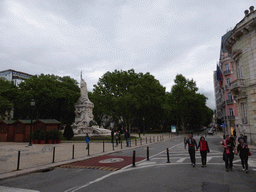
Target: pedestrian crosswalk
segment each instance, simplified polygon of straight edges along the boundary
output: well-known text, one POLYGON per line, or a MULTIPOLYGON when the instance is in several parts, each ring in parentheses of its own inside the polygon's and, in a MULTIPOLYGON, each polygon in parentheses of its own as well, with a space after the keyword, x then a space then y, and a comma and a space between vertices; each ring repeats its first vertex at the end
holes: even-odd
MULTIPOLYGON (((184 149, 184 145, 185 144, 181 143, 180 144, 169 148, 169 159, 171 163, 176 164, 189 164, 191 163, 190 158, 188 151, 188 149, 184 149)), ((207 154, 207 163, 209 164, 224 165, 225 163, 223 160, 223 152, 222 152, 218 150, 210 150, 210 153, 207 154)), ((157 155, 150 158, 151 163, 147 163, 148 165, 150 164, 151 165, 156 164, 154 165, 166 163, 168 156, 167 158, 167 153, 168 152, 164 151, 162 152, 157 155)), ((201 158, 200 151, 196 151, 195 157, 196 159, 196 164, 201 164, 201 158)), ((236 165, 241 165, 241 161, 238 155, 235 155, 234 158, 233 164, 236 165)), ((255 160, 252 158, 248 160, 249 167, 254 167, 256 168, 255 160)), ((147 164, 140 164, 144 166, 147 164)))

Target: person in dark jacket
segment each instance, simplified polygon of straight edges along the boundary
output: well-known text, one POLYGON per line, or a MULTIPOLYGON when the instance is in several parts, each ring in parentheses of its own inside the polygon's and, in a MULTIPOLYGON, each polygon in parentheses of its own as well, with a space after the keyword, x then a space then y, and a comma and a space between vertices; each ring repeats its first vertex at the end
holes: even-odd
POLYGON ((206 167, 207 157, 207 152, 210 152, 209 149, 207 141, 204 140, 206 139, 202 136, 200 139, 197 149, 200 147, 200 151, 202 164, 202 167, 206 167))
POLYGON ((245 169, 247 174, 249 172, 248 169, 248 156, 249 150, 248 145, 245 144, 243 139, 240 139, 240 144, 238 144, 236 155, 239 153, 240 159, 241 159, 241 163, 244 171, 245 169))
POLYGON ((125 136, 126 142, 127 147, 129 147, 129 142, 130 134, 127 129, 125 132, 124 138, 125 136))
POLYGON ((185 147, 184 147, 186 151, 186 146, 188 143, 188 150, 190 157, 191 162, 194 168, 196 163, 195 158, 195 148, 197 152, 197 144, 195 140, 196 139, 194 139, 192 134, 189 134, 189 138, 186 140, 185 141, 185 147))
POLYGON ((230 138, 228 134, 225 138, 226 139, 222 141, 222 146, 224 149, 224 153, 225 167, 227 172, 230 170, 228 169, 232 170, 233 166, 234 150, 235 152, 236 148, 234 143, 230 138))

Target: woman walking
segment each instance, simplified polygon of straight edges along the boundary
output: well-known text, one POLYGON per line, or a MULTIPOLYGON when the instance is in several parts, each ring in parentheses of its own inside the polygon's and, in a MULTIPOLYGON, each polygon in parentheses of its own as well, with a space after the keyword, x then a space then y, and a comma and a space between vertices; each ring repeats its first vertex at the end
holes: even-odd
POLYGON ((248 158, 249 150, 248 145, 245 144, 243 139, 240 139, 240 144, 238 144, 236 155, 239 153, 240 159, 241 159, 241 163, 244 171, 245 169, 247 174, 249 172, 248 169, 248 158))
POLYGON ((200 151, 202 164, 202 167, 206 167, 207 157, 207 152, 210 152, 209 149, 207 141, 205 141, 205 137, 201 136, 197 149, 198 148, 200 147, 200 151))

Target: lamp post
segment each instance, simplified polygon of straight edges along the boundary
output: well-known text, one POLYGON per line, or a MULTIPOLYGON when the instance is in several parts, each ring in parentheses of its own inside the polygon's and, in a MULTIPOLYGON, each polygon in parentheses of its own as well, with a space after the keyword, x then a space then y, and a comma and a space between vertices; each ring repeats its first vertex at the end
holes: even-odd
POLYGON ((30 133, 29 142, 29 146, 32 146, 32 142, 31 138, 32 134, 32 123, 33 119, 32 115, 33 111, 33 107, 35 106, 35 102, 34 99, 31 99, 30 103, 31 105, 31 120, 30 133))

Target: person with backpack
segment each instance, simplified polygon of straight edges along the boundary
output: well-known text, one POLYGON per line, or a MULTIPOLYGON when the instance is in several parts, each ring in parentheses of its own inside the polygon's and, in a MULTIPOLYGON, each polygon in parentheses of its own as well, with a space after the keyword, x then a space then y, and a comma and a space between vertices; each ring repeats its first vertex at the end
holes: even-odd
POLYGON ((194 138, 193 137, 192 132, 191 134, 190 132, 189 137, 186 141, 185 139, 185 147, 184 147, 186 151, 186 146, 188 143, 188 150, 190 157, 191 162, 194 168, 196 163, 195 158, 195 148, 197 152, 198 148, 197 150, 197 144, 194 138))
POLYGON ((250 153, 249 150, 248 145, 245 144, 243 139, 240 139, 240 144, 238 144, 237 149, 236 156, 239 152, 240 160, 241 158, 241 163, 244 171, 245 169, 247 174, 249 172, 248 169, 248 157, 250 153))
POLYGON ((206 167, 207 157, 207 153, 208 153, 210 152, 207 141, 204 140, 206 139, 202 136, 200 139, 197 149, 200 147, 200 151, 202 164, 202 167, 206 167))
POLYGON ((222 142, 222 147, 224 148, 224 152, 223 157, 225 161, 225 166, 227 173, 230 170, 232 170, 233 166, 234 152, 236 149, 234 142, 230 139, 229 135, 226 135, 225 139, 222 142))

